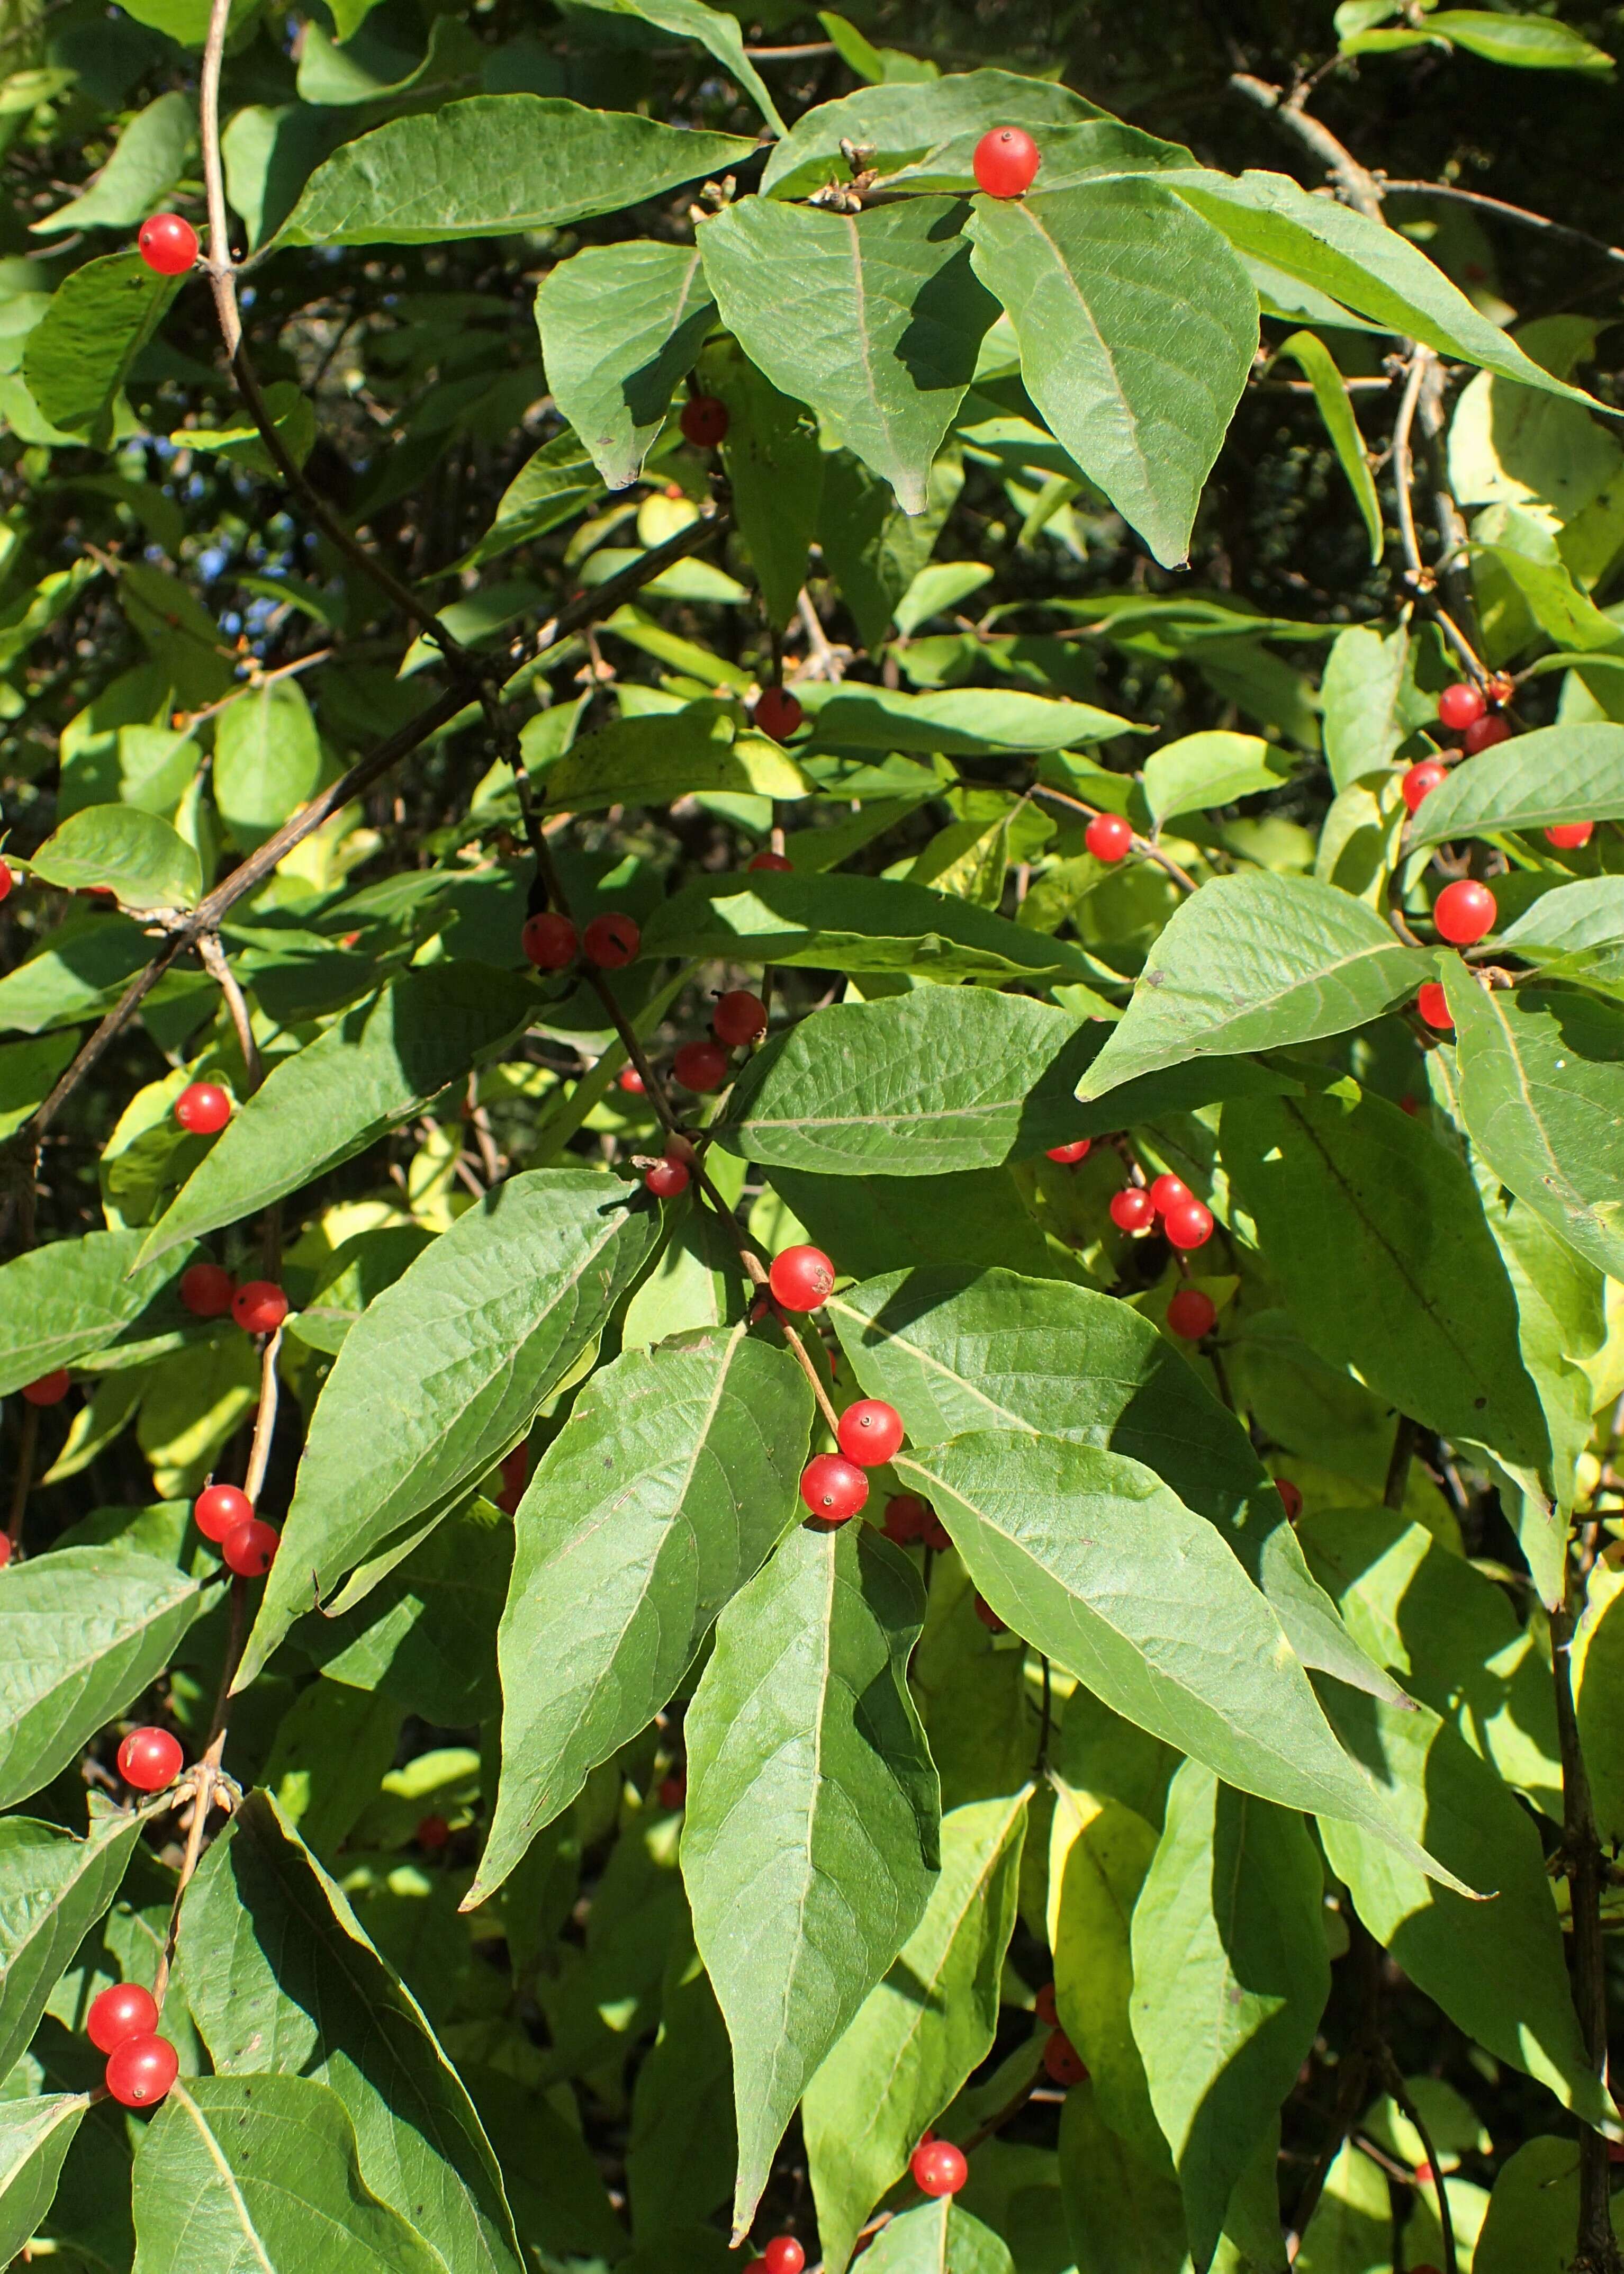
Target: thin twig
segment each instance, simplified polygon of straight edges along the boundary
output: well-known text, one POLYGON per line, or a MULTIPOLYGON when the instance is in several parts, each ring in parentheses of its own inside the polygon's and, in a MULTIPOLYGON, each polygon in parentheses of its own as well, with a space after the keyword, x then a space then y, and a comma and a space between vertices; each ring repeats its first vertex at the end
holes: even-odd
POLYGON ((1383 2075, 1391 2097, 1419 2138, 1434 2193, 1445 2257, 1443 2274, 1458 2274, 1458 2263, 1451 2210, 1439 2159, 1422 2117, 1409 2091, 1402 2072, 1389 2047, 1383 2044, 1382 2053, 1383 2075))
POLYGON ((1381 192, 1376 180, 1335 135, 1302 107, 1310 89, 1306 83, 1290 94, 1243 71, 1230 75, 1229 88, 1273 116, 1284 132, 1318 157, 1334 180, 1342 200, 1372 219, 1381 219, 1381 192))
MULTIPOLYGON (((1199 889, 1193 877, 1155 842, 1135 832, 1132 840, 1133 850, 1159 867, 1184 891, 1193 893, 1199 889)), ((1093 817, 1097 816, 1102 809, 1071 794, 1037 783, 1026 794, 1046 799, 1093 817)))
POLYGON ((1422 561, 1414 515, 1412 491, 1414 473, 1411 436, 1425 373, 1425 351, 1417 347, 1411 354, 1394 430, 1391 454, 1401 538, 1409 581, 1417 594, 1425 589, 1430 578, 1422 561))
POLYGON ((263 1067, 244 994, 226 957, 217 933, 205 933, 198 942, 198 952, 204 967, 222 990, 237 1036, 244 1065, 244 1089, 249 1096, 258 1090, 263 1080, 263 1067))
POLYGON ((1294 2207, 1287 2242, 1288 2256, 1294 2263, 1330 2172, 1365 2103, 1372 2075, 1380 2065, 1381 1983, 1380 1949, 1356 1914, 1349 1910, 1347 1921, 1350 1937, 1350 1959, 1357 1977, 1357 2014, 1350 2039, 1342 2056, 1336 2095, 1325 2139, 1294 2207))
POLYGON ((1410 1472, 1417 1440, 1417 1424, 1409 1417, 1401 1415, 1397 1422, 1383 1490, 1383 1506, 1395 1512, 1402 1508, 1406 1495, 1410 1472))
POLYGON ((1380 185, 1384 194, 1411 194, 1429 196, 1491 212, 1516 223, 1583 247, 1612 262, 1624 264, 1624 249, 1612 245, 1587 232, 1485 193, 1435 182, 1381 177, 1380 185))
POLYGON ((276 1364, 284 1329, 279 1324, 267 1342, 261 1356, 260 1393, 249 1463, 243 1489, 248 1500, 257 1506, 268 1465, 278 1407, 278 1381, 276 1364))

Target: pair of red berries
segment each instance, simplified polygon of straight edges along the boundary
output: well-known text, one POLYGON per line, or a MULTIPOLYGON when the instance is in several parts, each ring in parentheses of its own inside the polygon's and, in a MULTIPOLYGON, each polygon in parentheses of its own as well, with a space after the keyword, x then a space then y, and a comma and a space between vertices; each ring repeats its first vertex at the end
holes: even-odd
POLYGON ((570 918, 555 911, 541 911, 527 919, 520 935, 523 953, 537 969, 560 972, 574 964, 581 953, 594 966, 606 969, 621 969, 636 960, 641 942, 640 926, 626 913, 613 910, 591 919, 579 936, 570 918))
POLYGON ((192 1265, 180 1276, 179 1292, 183 1305, 194 1316, 207 1320, 230 1314, 239 1326, 251 1334, 271 1333, 284 1321, 289 1306, 283 1291, 273 1281, 254 1279, 237 1288, 230 1272, 219 1264, 205 1261, 192 1265))
POLYGON ((220 1547, 223 1562, 233 1573, 243 1577, 261 1577, 270 1569, 281 1540, 277 1529, 256 1517, 252 1502, 238 1487, 222 1484, 207 1486, 192 1504, 194 1519, 202 1536, 220 1547))
POLYGON ((860 1512, 868 1501, 869 1487, 864 1470, 888 1463, 902 1443, 905 1431, 898 1412, 883 1399, 865 1399, 855 1402, 840 1415, 836 1434, 840 1453, 815 1456, 806 1466, 799 1486, 803 1502, 813 1515, 831 1523, 845 1523, 860 1512))
POLYGON ((93 2000, 86 2017, 86 2035, 97 2050, 108 2055, 104 2079, 110 2097, 126 2107, 149 2108, 163 2099, 178 2074, 178 2055, 173 2044, 157 2033, 159 2009, 151 1993, 138 1984, 124 1982, 104 1990, 93 2000))
POLYGON ((1001 127, 990 131, 979 140, 973 156, 973 169, 977 184, 983 192, 1000 200, 1018 198, 1029 189, 1040 167, 1040 152, 1031 136, 1017 127, 1001 127))
MULTIPOLYGON (((1497 712, 1490 712, 1488 697, 1481 688, 1470 682, 1457 682, 1444 689, 1439 699, 1439 719, 1447 731, 1462 733, 1467 755, 1476 755, 1512 737, 1511 725, 1497 712)), ((1508 681, 1498 700, 1511 691, 1508 681)))
POLYGON ((1085 830, 1085 842, 1087 851, 1102 862, 1115 864, 1125 857, 1133 844, 1133 831, 1126 818, 1113 813, 1105 812, 1094 815, 1085 830))
POLYGON ((936 1513, 919 1495, 903 1494, 892 1495, 886 1502, 882 1529, 884 1536, 898 1546, 907 1547, 921 1542, 935 1552, 944 1552, 951 1546, 951 1539, 936 1513))
POLYGON ((141 259, 151 270, 166 276, 180 275, 194 267, 199 254, 199 239, 195 230, 184 218, 174 214, 159 214, 144 222, 138 235, 137 245, 141 259))
POLYGON ((1158 1176, 1147 1189, 1130 1185, 1114 1195, 1108 1206, 1113 1223, 1123 1231, 1136 1234, 1151 1230, 1158 1216, 1168 1241, 1181 1251, 1191 1251, 1204 1246, 1214 1231, 1214 1216, 1181 1179, 1169 1172, 1158 1176))
POLYGON ((222 1129, 231 1118, 234 1107, 230 1094, 220 1084, 202 1081, 189 1084, 176 1100, 173 1111, 176 1122, 191 1134, 212 1135, 222 1129))

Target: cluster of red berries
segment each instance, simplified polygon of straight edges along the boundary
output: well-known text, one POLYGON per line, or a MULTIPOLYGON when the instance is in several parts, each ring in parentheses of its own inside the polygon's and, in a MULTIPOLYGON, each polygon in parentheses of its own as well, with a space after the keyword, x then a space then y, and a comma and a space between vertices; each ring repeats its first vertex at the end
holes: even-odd
POLYGON ((1130 1185, 1115 1194, 1109 1204, 1109 1216, 1119 1230, 1135 1235, 1151 1231, 1159 1216, 1164 1234, 1173 1246, 1185 1252, 1200 1248, 1210 1238, 1214 1229, 1214 1216, 1181 1179, 1169 1172, 1158 1176, 1147 1188, 1130 1185))
MULTIPOLYGON (((1512 738, 1512 727, 1498 710, 1491 710, 1489 697, 1480 688, 1468 682, 1457 682, 1444 689, 1439 699, 1439 720, 1447 730, 1462 733, 1464 753, 1471 757, 1512 738)), ((1401 779, 1400 788, 1407 809, 1413 817, 1425 798, 1447 779, 1447 768, 1442 759, 1428 758, 1410 766, 1401 779)), ((1589 843, 1596 825, 1591 820, 1551 825, 1545 832, 1547 840, 1556 849, 1581 849, 1589 843)), ((1503 699, 1498 681, 1491 689, 1497 701, 1503 699)))
POLYGON ((529 917, 521 932, 521 945, 525 957, 539 970, 556 972, 571 968, 582 955, 590 964, 602 969, 620 969, 635 960, 641 944, 640 927, 631 916, 621 911, 610 911, 591 919, 579 936, 570 918, 556 911, 542 911, 529 917))
MULTIPOLYGON (((882 1399, 859 1399, 839 1416, 836 1435, 840 1452, 813 1456, 803 1471, 800 1486, 801 1496, 812 1515, 834 1525, 846 1522, 863 1510, 870 1491, 865 1470, 889 1463, 904 1441, 903 1421, 895 1408, 882 1399)), ((819 1308, 832 1291, 837 1273, 830 1257, 815 1246, 802 1244, 783 1251, 773 1261, 768 1277, 769 1293, 782 1310, 805 1314, 819 1308)))
MULTIPOLYGON (((672 1072, 676 1084, 697 1096, 722 1089, 732 1075, 731 1052, 759 1043, 767 1032, 769 1013, 762 998, 748 990, 732 990, 718 996, 711 1020, 711 1040, 693 1040, 679 1046, 673 1057, 672 1072)), ((644 1186, 658 1199, 678 1197, 689 1186, 691 1153, 681 1141, 673 1141, 671 1149, 645 1171, 644 1186)), ((635 1069, 628 1069, 620 1076, 620 1088, 632 1095, 643 1094, 647 1085, 635 1069)))
POLYGON ((220 1547, 222 1559, 232 1573, 245 1578, 263 1577, 274 1559, 281 1538, 276 1528, 259 1518, 249 1498, 239 1487, 226 1484, 207 1486, 193 1502, 193 1517, 202 1536, 220 1547))

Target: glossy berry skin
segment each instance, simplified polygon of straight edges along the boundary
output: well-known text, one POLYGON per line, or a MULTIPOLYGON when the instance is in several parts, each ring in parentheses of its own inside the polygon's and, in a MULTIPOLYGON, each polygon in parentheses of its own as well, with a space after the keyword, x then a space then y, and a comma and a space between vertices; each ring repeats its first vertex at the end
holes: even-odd
POLYGON ((695 1041, 681 1045, 673 1058, 673 1076, 680 1086, 696 1093, 714 1091, 724 1086, 729 1075, 728 1054, 716 1043, 695 1041))
POLYGON ((1169 1330, 1184 1340, 1199 1341, 1211 1332, 1216 1322, 1216 1308, 1209 1297, 1199 1289, 1182 1288, 1169 1300, 1166 1315, 1169 1330))
POLYGON ((1086 1157, 1091 1148, 1092 1139, 1083 1138, 1047 1150, 1047 1156, 1050 1161, 1064 1165, 1073 1165, 1086 1157))
POLYGON ((768 1028, 768 1011, 760 998, 748 990, 738 990, 724 993, 718 1000, 712 1020, 712 1029, 718 1042, 729 1048, 744 1047, 759 1041, 768 1028))
POLYGON ((1475 755, 1511 739, 1513 731, 1509 722, 1500 716, 1492 714, 1476 722, 1467 729, 1463 738, 1463 746, 1468 755, 1475 755))
POLYGON ((174 1782, 184 1762, 182 1748, 172 1734, 150 1725, 130 1731, 118 1746, 116 1762, 122 1778, 136 1790, 149 1793, 163 1790, 174 1782))
POLYGON ((282 1323, 289 1306, 282 1289, 268 1280, 255 1280, 240 1286, 231 1300, 231 1314, 236 1323, 251 1334, 270 1333, 282 1323))
POLYGON ((661 1200, 675 1198, 687 1189, 690 1181, 690 1172, 686 1163, 668 1156, 651 1164, 644 1175, 645 1188, 655 1197, 661 1200))
POLYGON ((1594 822, 1585 821, 1577 823, 1554 825, 1547 828, 1545 832, 1547 841, 1557 849, 1580 849, 1588 844, 1593 833, 1594 822))
POLYGON ((443 1816, 436 1814, 425 1817, 418 1822, 414 1834, 415 1845, 426 1852, 437 1852, 447 1846, 451 1834, 449 1824, 443 1816))
POLYGON ((1154 1222, 1156 1211, 1149 1193, 1142 1187, 1129 1186, 1113 1195, 1109 1204, 1109 1212, 1114 1224, 1124 1232, 1136 1233, 1147 1231, 1154 1222))
POLYGON ((217 1083, 194 1082, 183 1090, 174 1103, 174 1118, 188 1133, 211 1135, 223 1128, 232 1117, 233 1102, 229 1092, 217 1083))
POLYGON ((170 213, 154 215, 142 224, 136 241, 141 259, 148 267, 165 277, 183 275, 196 264, 199 244, 195 230, 184 217, 170 213))
POLYGON ((622 1069, 617 1078, 617 1086, 622 1093, 632 1096, 642 1096, 646 1094, 646 1084, 641 1073, 635 1067, 628 1066, 622 1069))
POLYGON ((255 1517, 235 1525, 222 1542, 222 1558, 233 1573, 246 1579, 262 1577, 272 1566, 280 1543, 280 1534, 275 1527, 255 1517))
POLYGON ((104 2074, 109 2096, 126 2107, 143 2109, 155 2105, 164 2098, 178 2074, 178 2057, 175 2047, 161 2035, 146 2033, 127 2038, 109 2055, 104 2074))
POLYGON ((1297 1486, 1289 1479, 1281 1478, 1275 1480, 1276 1487, 1289 1522, 1296 1523, 1303 1510, 1303 1496, 1297 1486))
POLYGON ((806 1466, 800 1482, 801 1497, 813 1516, 831 1523, 843 1523, 860 1513, 868 1496, 868 1482, 861 1469, 839 1454, 815 1456, 806 1466))
POLYGON ((1021 196, 1031 185, 1039 169, 1040 154, 1031 137, 1019 128, 1004 127, 991 130, 977 143, 972 164, 978 187, 988 195, 1003 200, 1021 196))
POLYGON ((1034 2011, 1038 2020, 1051 2029, 1058 2026, 1058 2017, 1056 1984, 1052 1981, 1038 1989, 1034 1999, 1034 2011))
POLYGON ((1103 862, 1115 863, 1123 860, 1132 847, 1132 830, 1126 819, 1115 814, 1102 813, 1094 816, 1085 832, 1085 843, 1089 853, 1103 862))
POLYGON ((581 942, 588 960, 603 969, 620 969, 630 964, 637 956, 641 939, 640 926, 625 912, 613 911, 593 918, 585 927, 581 942))
POLYGON ((779 686, 764 689, 755 707, 752 722, 761 731, 779 742, 786 741, 801 725, 804 716, 803 708, 795 696, 779 686))
POLYGON ((967 2162, 962 2151, 953 2144, 938 2139, 921 2143, 910 2159, 910 2171, 914 2182, 926 2195, 937 2198, 958 2194, 967 2180, 967 2162))
POLYGON ((26 1402, 36 1407, 56 1405, 65 1397, 71 1385, 71 1378, 67 1368, 57 1368, 24 1386, 21 1393, 26 1402))
POLYGON ((897 1410, 883 1399, 862 1399, 853 1404, 840 1416, 837 1437, 841 1450, 847 1459, 863 1467, 875 1467, 889 1461, 903 1442, 904 1427, 897 1410))
POLYGON ((1446 990, 1440 982, 1424 983, 1418 991, 1417 1006, 1420 1015, 1426 1024, 1440 1031, 1452 1030, 1455 1023, 1449 1009, 1446 990))
POLYGON ((1214 1227, 1214 1219, 1210 1211, 1199 1201, 1191 1200, 1169 1209, 1163 1218, 1163 1231, 1170 1244, 1182 1252, 1199 1248, 1210 1239, 1214 1227))
POLYGON ((786 1310, 807 1314, 818 1308, 833 1289, 836 1274, 831 1260, 822 1251, 811 1246, 798 1246, 783 1251, 773 1261, 769 1274, 769 1287, 773 1299, 786 1310))
POLYGON ((926 1502, 916 1495, 902 1494, 893 1495, 886 1502, 882 1529, 885 1537, 898 1546, 914 1545, 922 1538, 932 1519, 932 1513, 926 1502))
POLYGON ((190 1267, 180 1276, 179 1291, 182 1304, 194 1316, 204 1319, 223 1316, 229 1311, 235 1291, 235 1280, 224 1267, 210 1262, 199 1262, 190 1267))
POLYGON ((747 865, 748 871, 793 872, 793 863, 786 855, 769 850, 763 850, 752 857, 747 865))
POLYGON ((12 1545, 8 1534, 0 1532, 0 1570, 4 1570, 11 1559, 12 1545))
POLYGON ((1485 697, 1478 687, 1470 682, 1458 682, 1444 689, 1439 697, 1438 714, 1441 724, 1451 732, 1463 732, 1485 718, 1488 707, 1485 697))
POLYGON ((10 894, 15 881, 13 873, 9 865, 4 860, 0 860, 0 900, 4 900, 10 894))
POLYGON ((1008 1631, 1005 1624, 978 1590, 974 1598, 974 1610, 977 1618, 992 1634, 996 1635, 1008 1631))
POLYGON ((199 1530, 206 1539, 216 1543, 222 1543, 236 1527, 253 1519, 253 1505, 240 1488, 230 1484, 210 1485, 194 1501, 192 1513, 199 1530))
POLYGON ((714 448, 724 440, 729 430, 730 414, 726 405, 718 398, 703 395, 691 397, 683 407, 679 422, 681 433, 688 442, 701 448, 714 448))
POLYGON ((762 2255, 765 2274, 801 2274, 806 2263, 805 2251, 799 2240, 790 2235, 779 2235, 770 2240, 764 2247, 762 2255))
POLYGON ((525 957, 538 969, 551 971, 565 969, 575 960, 579 945, 575 926, 568 918, 550 910, 530 916, 521 931, 521 945, 525 957))
POLYGON ((1441 761, 1429 758, 1410 767, 1402 777, 1400 784, 1401 793, 1408 811, 1413 815, 1425 798, 1447 779, 1447 770, 1441 761))
POLYGON ((124 1981, 102 1991, 93 2001, 86 2016, 86 2029, 92 2044, 103 2054, 111 2054, 118 2045, 132 2037, 150 2035, 155 2030, 159 2016, 156 2003, 149 1992, 138 1984, 124 1981))
POLYGON ((1052 2081, 1066 2088, 1080 2083, 1087 2078, 1088 2070, 1064 2030, 1056 2027, 1051 2032, 1043 2047, 1041 2057, 1043 2067, 1052 2081))
POLYGON ((1440 937, 1456 945, 1468 945, 1481 940, 1494 926, 1497 911, 1493 896, 1485 885, 1474 880, 1462 879, 1447 885, 1433 904, 1432 917, 1440 937))
POLYGON ((1149 1197, 1155 1212, 1164 1216, 1171 1209, 1189 1202, 1194 1196, 1183 1180, 1169 1172, 1164 1172, 1154 1179, 1149 1186, 1149 1197))

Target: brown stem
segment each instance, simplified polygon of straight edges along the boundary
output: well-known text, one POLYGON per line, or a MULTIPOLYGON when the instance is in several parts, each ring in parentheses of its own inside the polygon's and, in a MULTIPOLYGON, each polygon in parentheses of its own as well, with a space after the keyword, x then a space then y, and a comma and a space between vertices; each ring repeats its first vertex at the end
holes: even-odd
POLYGON ((1401 539, 1409 580, 1417 591, 1422 589, 1425 573, 1420 552, 1413 507, 1414 467, 1411 438, 1425 371, 1423 350, 1417 349, 1410 356, 1403 390, 1395 424, 1391 452, 1401 539))
POLYGON ((1516 223, 1583 247, 1612 262, 1624 264, 1624 251, 1584 231, 1488 194, 1435 182, 1382 177, 1383 194, 1401 193, 1429 196, 1491 212, 1516 223))
POLYGON ((36 1457, 40 1423, 40 1408, 25 1401, 7 1534, 11 1549, 14 1554, 19 1545, 36 1457))
POLYGON ((1373 219, 1381 219, 1381 192, 1375 178, 1331 132, 1305 111, 1303 103, 1310 89, 1306 85, 1290 94, 1242 71, 1232 74, 1228 83, 1233 91, 1270 114, 1286 134, 1318 157, 1334 180, 1342 200, 1373 219))
MULTIPOLYGON (((1182 866, 1153 840, 1141 837, 1136 832, 1132 840, 1133 849, 1159 867, 1183 889, 1193 894, 1199 888, 1194 880, 1182 866)), ((1038 784, 1032 787, 1025 794, 1032 797, 1046 799, 1093 817, 1097 816, 1102 809, 1068 794, 1038 784)))
POLYGON ((1420 2113, 1408 2090, 1403 2075, 1389 2048, 1384 2044, 1382 2049, 1382 2068, 1388 2092, 1420 2140, 1425 2160, 1431 2173, 1445 2256, 1443 2274, 1459 2274, 1451 2209, 1438 2156, 1420 2113))
POLYGON ((1417 1425, 1408 1416, 1401 1416, 1397 1422, 1383 1490, 1383 1505, 1393 1512, 1401 1510, 1405 1499, 1410 1472, 1417 1440, 1417 1425))
POLYGON ((279 1325, 268 1338, 262 1352, 260 1393, 249 1463, 243 1489, 249 1501, 257 1505, 263 1486, 274 1431, 279 1394, 276 1364, 284 1329, 279 1325))
POLYGON ((1289 2256, 1294 2263, 1331 2169, 1367 2099, 1373 2075, 1380 2070, 1382 2046, 1380 1954, 1377 1944, 1350 1909, 1347 1909, 1350 1963, 1356 1970, 1357 2013, 1351 2037, 1342 2057, 1336 2095, 1327 2135, 1293 2210, 1287 2244, 1289 2256))
POLYGON ((197 942, 199 959, 222 991, 244 1060, 245 1092, 252 1096, 263 1081, 263 1067, 245 998, 226 957, 217 933, 206 933, 197 942))

